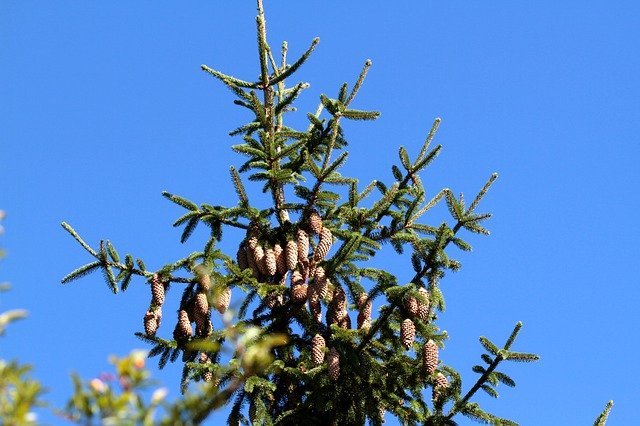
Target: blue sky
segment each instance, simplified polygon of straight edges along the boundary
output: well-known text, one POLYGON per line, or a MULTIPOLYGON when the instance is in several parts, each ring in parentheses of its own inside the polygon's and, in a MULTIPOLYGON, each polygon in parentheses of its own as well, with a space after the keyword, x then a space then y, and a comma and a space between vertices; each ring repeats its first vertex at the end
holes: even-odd
MULTIPOLYGON (((638 212, 640 108, 639 4, 631 1, 443 2, 266 2, 269 39, 274 48, 287 39, 291 59, 304 51, 315 35, 322 39, 314 55, 297 76, 312 85, 298 104, 301 112, 291 123, 302 123, 302 113, 315 109, 320 92, 335 96, 342 81, 353 82, 368 57, 374 64, 354 107, 382 111, 379 121, 346 125, 351 155, 343 172, 366 182, 381 175, 388 179, 400 144, 415 156, 435 116, 444 119, 435 142, 445 145, 441 156, 421 177, 433 194, 444 186, 471 197, 495 170, 501 175, 480 209, 492 212, 490 238, 469 237, 475 251, 459 256, 464 268, 442 282, 448 307, 439 324, 451 335, 441 359, 461 372, 467 388, 474 383, 470 368, 480 360, 479 335, 503 342, 518 319, 525 324, 515 348, 540 354, 541 362, 507 368, 518 387, 503 390, 498 401, 480 395, 478 401, 494 413, 527 424, 590 424, 609 398, 616 400, 609 425, 628 425, 636 419, 639 283, 638 212)), ((113 297, 98 274, 63 287, 59 278, 89 259, 59 224, 65 219, 92 244, 108 237, 120 251, 144 258, 149 268, 157 268, 198 248, 206 236, 198 232, 186 246, 179 243, 179 231, 169 226, 181 211, 159 195, 164 190, 212 204, 235 204, 227 167, 243 160, 231 153, 229 131, 250 119, 225 88, 198 69, 202 63, 248 80, 259 73, 256 56, 253 1, 169 3, 143 2, 0 2, 0 207, 8 212, 1 244, 10 254, 2 263, 2 279, 13 283, 13 291, 0 297, 0 310, 27 308, 31 317, 12 326, 0 342, 0 355, 36 364, 35 374, 51 390, 47 398, 60 407, 71 392, 70 371, 89 379, 108 369, 107 356, 145 347, 136 337, 148 299, 148 287, 136 280, 127 292, 113 297)), ((168 368, 156 376, 177 395, 178 369, 168 368)), ((385 257, 389 270, 400 273, 409 263, 391 254, 385 257)), ((444 216, 438 209, 426 221, 437 224, 444 216)), ((236 246, 232 233, 222 247, 236 246)), ((43 413, 42 421, 61 422, 43 413)))

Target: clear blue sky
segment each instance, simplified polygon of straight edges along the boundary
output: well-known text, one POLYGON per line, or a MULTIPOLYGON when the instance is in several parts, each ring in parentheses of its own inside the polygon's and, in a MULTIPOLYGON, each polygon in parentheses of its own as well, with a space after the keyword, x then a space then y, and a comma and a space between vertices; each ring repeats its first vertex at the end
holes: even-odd
MULTIPOLYGON (((478 400, 495 413, 528 425, 590 424, 609 398, 616 401, 609 425, 629 425, 637 421, 640 282, 638 238, 640 131, 640 5, 635 1, 438 2, 426 1, 266 2, 269 38, 273 47, 288 39, 292 58, 303 51, 314 36, 322 38, 317 52, 298 75, 312 85, 299 104, 302 113, 314 109, 320 92, 335 96, 342 81, 353 82, 367 57, 374 65, 354 107, 382 111, 379 121, 347 125, 351 156, 343 172, 368 181, 382 173, 388 178, 400 143, 415 155, 434 117, 444 119, 436 141, 444 145, 443 153, 422 178, 432 193, 446 186, 472 197, 494 170, 501 175, 481 207, 494 214, 489 238, 470 237, 475 252, 460 257, 464 268, 442 282, 449 307, 439 323, 452 336, 441 358, 461 372, 467 389, 476 377, 469 369, 480 360, 480 334, 502 342, 518 319, 525 323, 515 349, 540 353, 542 361, 507 369, 519 386, 504 390, 497 402, 483 396, 478 400)), ((144 258, 151 269, 196 250, 205 237, 199 232, 186 247, 179 244, 179 232, 170 226, 181 210, 159 196, 165 190, 211 204, 235 204, 227 167, 243 160, 231 153, 228 132, 250 117, 232 102, 232 94, 198 68, 202 63, 249 80, 258 76, 254 30, 255 2, 35 2, 1 1, 0 5, 0 207, 8 212, 0 245, 8 250, 0 278, 12 282, 15 290, 1 296, 0 309, 28 308, 31 317, 13 325, 0 341, 0 355, 36 364, 35 374, 51 390, 47 398, 60 407, 71 392, 70 370, 89 379, 108 369, 107 356, 145 347, 132 333, 141 329, 149 289, 139 280, 126 293, 112 296, 98 274, 63 287, 59 279, 89 258, 59 225, 63 219, 71 224, 92 244, 108 237, 119 250, 144 258)), ((178 369, 168 368, 156 376, 177 395, 178 369)), ((400 274, 408 261, 389 255, 387 268, 400 274)), ((443 218, 437 212, 429 220, 436 223, 443 218)), ((227 241, 223 247, 233 248, 237 241, 227 241)))

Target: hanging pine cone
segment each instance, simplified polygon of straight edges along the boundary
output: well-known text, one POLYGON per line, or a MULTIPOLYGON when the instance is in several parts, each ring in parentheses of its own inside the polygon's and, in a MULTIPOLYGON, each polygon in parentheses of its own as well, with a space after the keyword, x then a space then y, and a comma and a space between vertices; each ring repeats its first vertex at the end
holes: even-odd
POLYGON ((208 329, 207 323, 209 315, 209 306, 206 294, 201 292, 197 293, 194 299, 193 315, 197 328, 202 332, 196 334, 200 334, 208 329))
POLYGON ((401 325, 401 340, 404 347, 408 350, 412 345, 414 341, 415 337, 415 325, 411 319, 405 319, 401 325))
POLYGON ((339 327, 343 328, 344 329, 351 329, 352 325, 352 322, 350 317, 348 314, 348 312, 345 312, 345 314, 343 318, 338 323, 339 327))
POLYGON ((320 299, 315 291, 308 291, 309 308, 313 316, 317 323, 322 323, 322 316, 320 299))
POLYGON ((437 410, 439 407, 441 410, 443 403, 443 391, 447 389, 449 385, 447 378, 441 373, 438 373, 434 384, 432 390, 432 398, 437 410))
POLYGON ((191 337, 193 333, 191 323, 189 320, 188 314, 186 310, 180 310, 178 316, 178 321, 174 330, 173 336, 176 341, 183 341, 187 340, 191 337))
POLYGON ((196 324, 196 335, 199 337, 206 337, 211 335, 213 331, 213 326, 210 320, 206 319, 207 320, 204 320, 202 324, 196 324))
POLYGON ((361 293, 358 299, 358 303, 357 305, 364 317, 371 318, 372 308, 372 300, 371 300, 366 292, 362 292, 364 293, 361 293))
POLYGON ((225 313, 230 303, 231 291, 231 287, 226 287, 219 293, 215 304, 215 308, 222 314, 225 313))
POLYGON ((308 296, 308 285, 306 284, 298 284, 293 286, 292 291, 292 297, 295 303, 302 303, 306 301, 308 296))
POLYGON ((405 307, 407 311, 410 315, 414 316, 418 315, 419 305, 417 299, 414 297, 409 297, 405 299, 405 307))
POLYGON ((258 269, 261 274, 267 274, 267 268, 265 260, 265 254, 264 250, 262 246, 258 244, 252 252, 253 254, 254 262, 258 269))
POLYGON ((277 267, 275 253, 273 249, 268 247, 265 251, 265 264, 266 274, 270 276, 276 275, 277 267))
POLYGON ((358 328, 361 329, 369 329, 371 326, 371 319, 370 315, 366 315, 364 311, 360 311, 362 312, 359 312, 357 320, 358 320, 358 328))
POLYGON ((162 313, 159 307, 154 309, 150 309, 145 313, 144 320, 144 325, 145 333, 149 336, 155 336, 156 332, 160 325, 162 313))
POLYGON ((317 267, 315 271, 314 280, 314 289, 318 294, 320 298, 324 299, 327 295, 329 281, 325 274, 325 270, 321 267, 317 267))
POLYGON ((278 294, 272 293, 268 295, 264 298, 264 299, 266 306, 272 309, 276 306, 278 306, 282 304, 283 303, 283 299, 282 294, 278 294))
POLYGON ((294 270, 298 262, 298 251, 299 253, 298 244, 293 240, 288 240, 285 249, 286 264, 288 270, 294 270))
POLYGON ((298 229, 297 234, 297 250, 298 248, 297 258, 298 262, 303 262, 307 260, 309 255, 309 237, 307 233, 302 229, 298 229))
POLYGON ((284 251, 280 244, 275 244, 273 249, 276 262, 276 269, 277 273, 282 275, 286 273, 288 269, 287 270, 287 265, 284 251))
POLYGON ((165 287, 158 274, 154 274, 151 280, 152 303, 157 306, 162 306, 165 301, 165 287))
POLYGON ((429 298, 429 294, 427 290, 421 287, 418 291, 419 291, 420 295, 425 299, 425 302, 418 302, 418 310, 417 315, 422 321, 427 320, 430 306, 429 298))
POLYGON ((247 253, 246 248, 244 240, 239 246, 238 250, 236 254, 236 260, 240 270, 244 270, 248 268, 249 267, 249 263, 247 257, 247 253))
MULTIPOLYGON (((209 357, 206 352, 201 352, 199 356, 199 363, 202 364, 209 364, 212 362, 211 361, 209 357)), ((207 382, 211 382, 213 379, 213 374, 210 370, 206 370, 203 374, 203 380, 207 382)))
POLYGON ((328 365, 328 373, 331 380, 337 380, 340 374, 340 365, 339 354, 335 348, 331 348, 327 357, 328 365))
POLYGON ((247 239, 247 243, 246 245, 248 249, 252 252, 258 245, 258 239, 256 235, 252 235, 247 239))
POLYGON ((310 230, 315 234, 320 234, 323 228, 322 219, 318 212, 314 210, 310 214, 308 220, 310 230))
POLYGON ((313 258, 315 261, 319 261, 324 260, 331 247, 333 240, 332 234, 331 230, 327 228, 323 228, 321 232, 319 241, 317 246, 314 252, 313 258))
POLYGON ((432 375, 435 371, 438 364, 438 360, 439 356, 437 344, 431 339, 423 345, 423 365, 425 370, 428 375, 432 375))
POLYGON ((254 278, 258 279, 260 275, 260 272, 253 255, 253 251, 249 249, 247 249, 246 253, 245 251, 247 263, 249 268, 251 268, 252 274, 254 278))
POLYGON ((292 274, 291 281, 292 286, 304 284, 306 282, 305 281, 302 275, 298 270, 294 270, 292 274))
POLYGON ((320 365, 324 360, 325 355, 324 350, 326 345, 324 339, 321 335, 317 334, 312 338, 311 356, 312 360, 315 365, 320 365))
POLYGON ((338 321, 342 320, 347 313, 347 304, 346 295, 341 287, 337 286, 334 292, 332 302, 336 307, 336 311, 338 315, 338 321))

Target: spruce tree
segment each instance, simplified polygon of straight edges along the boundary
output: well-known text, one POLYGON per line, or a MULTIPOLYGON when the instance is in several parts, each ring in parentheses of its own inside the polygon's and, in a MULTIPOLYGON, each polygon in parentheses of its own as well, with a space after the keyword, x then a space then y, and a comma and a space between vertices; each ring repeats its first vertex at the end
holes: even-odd
POLYGON ((470 251, 463 233, 489 234, 483 223, 492 216, 477 209, 498 175, 492 174, 470 203, 447 188, 431 194, 426 191, 420 175, 440 153, 441 145, 431 145, 441 120, 436 119, 417 155, 400 146, 390 179, 382 177, 365 185, 339 171, 348 158, 347 141, 343 128, 348 122, 374 120, 380 113, 352 107, 372 63, 368 60, 353 85, 342 84, 335 95, 321 95, 318 109, 306 115, 309 125, 299 130, 284 123, 296 100, 308 86, 305 82, 290 82, 318 45, 317 38, 297 60, 289 62, 285 42, 277 59, 268 43, 262 0, 258 0, 257 39, 260 70, 257 81, 230 76, 205 65, 201 67, 235 94, 234 103, 250 111, 250 121, 229 133, 239 139, 232 149, 246 158, 243 164, 229 169, 238 200, 237 205, 198 204, 166 191, 162 195, 185 210, 173 225, 182 228, 181 243, 189 239, 198 225, 208 226, 211 235, 199 251, 152 271, 143 260, 128 254, 122 258, 107 239, 93 248, 67 223, 61 224, 93 258, 63 278, 63 284, 99 270, 113 294, 127 289, 135 276, 147 281, 150 289, 150 304, 141 307, 141 322, 136 335, 151 345, 149 357, 158 357, 160 368, 170 361, 183 363, 182 390, 193 381, 207 382, 203 396, 184 400, 193 424, 201 422, 213 410, 230 404, 229 424, 382 424, 386 415, 396 416, 403 424, 448 425, 461 415, 486 423, 504 425, 516 424, 483 410, 474 399, 479 390, 497 398, 497 385, 516 386, 513 379, 500 370, 504 362, 533 362, 539 356, 517 349, 515 342, 522 325, 519 321, 502 346, 480 336, 482 362, 471 369, 478 374, 472 386, 463 386, 460 372, 445 363, 443 350, 447 335, 438 328, 438 318, 446 308, 441 284, 448 272, 459 270, 461 263, 451 256, 453 250, 470 251), (405 258, 413 277, 404 281, 372 261, 386 243, 405 258), (236 241, 238 253, 224 253, 217 246, 227 228, 241 229, 243 236, 236 241), (444 202, 452 218, 437 225, 424 222, 425 212, 444 202), (167 296, 181 299, 178 312, 165 312, 162 307, 167 296), (222 361, 221 352, 230 348, 231 360, 222 361), (269 204, 263 207, 261 194, 268 194, 269 204), (261 191, 247 190, 244 185, 258 185, 261 191), (218 315, 225 326, 214 328, 218 315))

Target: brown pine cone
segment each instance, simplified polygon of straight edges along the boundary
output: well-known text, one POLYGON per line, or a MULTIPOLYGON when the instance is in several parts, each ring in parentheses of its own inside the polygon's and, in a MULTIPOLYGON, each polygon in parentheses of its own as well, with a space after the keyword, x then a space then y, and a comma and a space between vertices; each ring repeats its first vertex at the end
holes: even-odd
POLYGON ((202 324, 196 324, 196 335, 200 337, 206 337, 210 335, 213 331, 213 326, 210 320, 206 319, 207 320, 204 320, 202 324))
POLYGON ((358 328, 361 329, 369 329, 371 326, 371 317, 366 315, 365 315, 364 311, 361 311, 358 315, 358 328))
POLYGON ((325 274, 325 270, 321 267, 317 267, 315 271, 314 279, 314 283, 313 285, 315 290, 322 299, 323 299, 327 296, 328 288, 329 281, 325 274))
POLYGON ((298 248, 297 258, 298 262, 303 262, 307 260, 309 255, 309 237, 307 233, 302 229, 298 229, 297 234, 297 250, 298 248))
POLYGON ((335 348, 331 348, 327 357, 328 365, 328 373, 331 380, 337 380, 340 374, 340 365, 339 354, 335 348))
POLYGON ((186 310, 180 310, 178 316, 178 321, 174 330, 173 336, 176 341, 183 341, 187 340, 191 337, 193 332, 191 324, 186 310))
POLYGON ((315 365, 320 365, 324 360, 325 355, 324 352, 325 346, 326 346, 324 338, 321 335, 317 334, 312 338, 311 356, 312 360, 315 365))
POLYGON ((293 270, 296 268, 298 261, 298 244, 293 240, 288 240, 286 245, 285 250, 286 265, 288 270, 293 270))
POLYGON ((221 314, 225 313, 230 303, 231 291, 231 287, 225 287, 218 295, 218 297, 215 303, 215 307, 221 314))
POLYGON ((427 374, 432 375, 435 371, 438 364, 438 360, 439 356, 437 343, 430 339, 423 347, 423 365, 427 374))
MULTIPOLYGON (((201 352, 199 356, 199 363, 202 364, 210 364, 211 361, 207 353, 203 352, 201 352)), ((207 370, 203 373, 203 380, 207 382, 211 382, 213 378, 213 374, 211 371, 207 370)))
POLYGON ((432 390, 432 398, 436 407, 436 409, 440 408, 441 410, 444 401, 442 399, 443 391, 448 388, 449 384, 447 379, 442 373, 438 373, 434 384, 432 390))
POLYGON ((251 235, 247 240, 246 247, 252 252, 258 245, 258 239, 256 235, 251 235))
POLYGON ((240 270, 244 270, 248 268, 249 267, 249 263, 247 257, 247 253, 246 249, 245 242, 242 242, 239 246, 238 250, 236 254, 236 260, 240 270))
POLYGON ((425 302, 418 302, 418 310, 417 314, 418 318, 419 318, 424 321, 427 320, 430 306, 429 298, 429 294, 427 290, 421 287, 418 291, 419 291, 420 295, 425 299, 425 302))
POLYGON ((292 286, 304 284, 305 282, 304 278, 301 273, 297 270, 294 270, 292 274, 291 281, 292 286))
POLYGON ((162 315, 161 310, 158 306, 154 309, 150 309, 145 313, 144 320, 144 325, 145 333, 149 336, 155 336, 156 332, 160 325, 162 315))
POLYGON ((265 253, 263 248, 261 245, 257 245, 253 251, 252 250, 255 265, 256 265, 258 269, 261 274, 267 274, 267 268, 265 260, 265 253))
POLYGON ((284 275, 287 271, 287 265, 284 251, 280 244, 275 244, 273 249, 275 257, 276 263, 276 270, 278 274, 284 275))
POLYGON ((247 249, 246 254, 246 258, 249 269, 251 267, 252 275, 254 278, 258 279, 260 275, 260 272, 253 255, 253 251, 249 249, 247 249))
POLYGON ((314 252, 313 258, 315 261, 319 261, 324 260, 332 245, 333 239, 331 230, 327 228, 323 228, 321 232, 319 241, 314 252))
POLYGON ((363 317, 368 317, 370 319, 372 311, 372 300, 371 300, 366 292, 364 292, 360 294, 358 301, 358 307, 363 315, 365 316, 363 317))
POLYGON ((308 291, 308 296, 310 312, 318 324, 322 322, 322 316, 320 299, 315 291, 308 291))
POLYGON ((322 219, 318 212, 314 210, 310 214, 308 220, 310 230, 315 234, 320 234, 323 228, 322 219))
POLYGON ((292 297, 295 303, 302 303, 306 301, 308 296, 308 285, 306 284, 298 284, 293 286, 292 291, 292 297))
POLYGON ((408 350, 412 345, 414 341, 415 337, 415 325, 411 319, 405 319, 401 325, 401 340, 404 347, 408 350))
POLYGON ((413 316, 416 316, 418 313, 418 308, 419 308, 417 299, 414 297, 409 297, 405 299, 405 307, 408 313, 409 313, 413 316))
POLYGON ((206 294, 201 292, 197 293, 194 299, 194 305, 193 309, 194 319, 197 326, 200 330, 207 330, 206 321, 208 320, 209 312, 209 306, 206 294))
POLYGON ((271 309, 278 305, 280 305, 283 303, 283 299, 282 294, 271 293, 264 298, 265 304, 271 309))
POLYGON ((341 321, 338 322, 338 324, 341 328, 346 329, 351 329, 352 325, 352 322, 350 317, 347 312, 345 314, 341 321))
POLYGON ((270 276, 276 275, 275 274, 277 270, 277 266, 275 254, 274 250, 271 248, 267 248, 265 251, 265 264, 266 274, 270 276))
POLYGON ((162 306, 165 301, 165 287, 158 274, 154 274, 151 280, 152 304, 158 306, 162 306))

